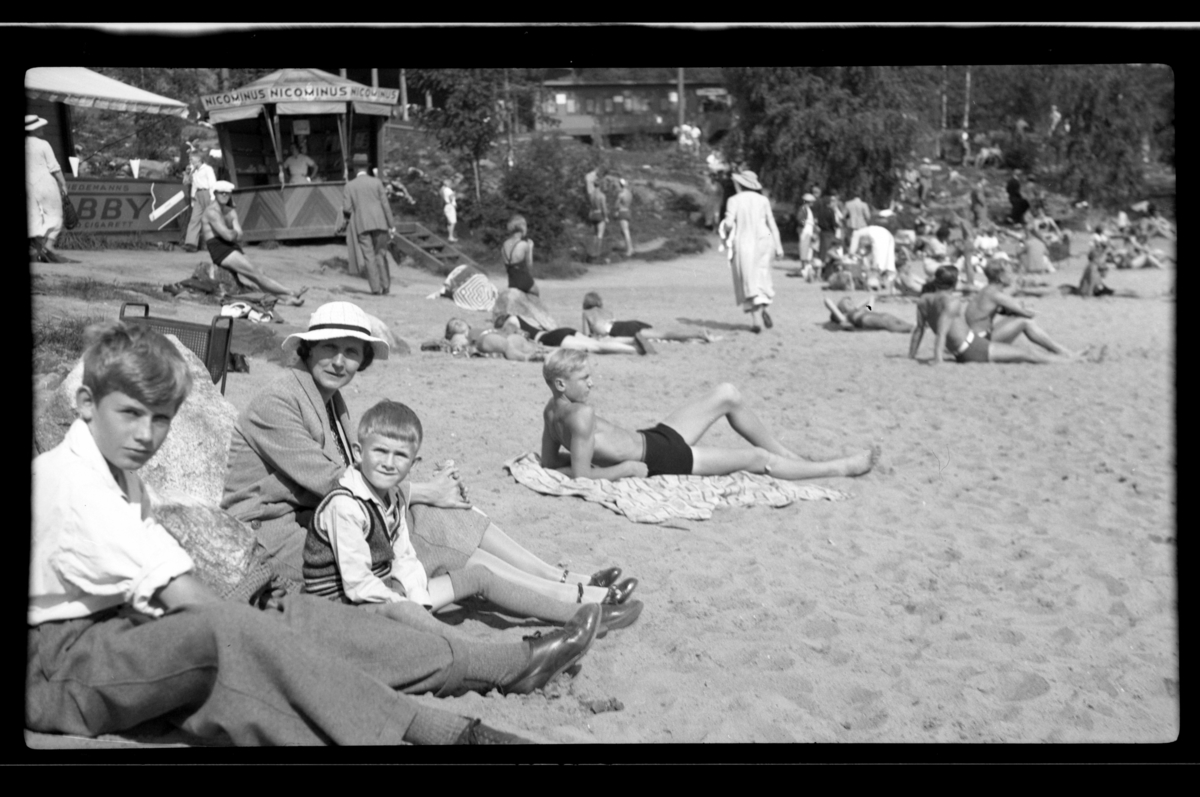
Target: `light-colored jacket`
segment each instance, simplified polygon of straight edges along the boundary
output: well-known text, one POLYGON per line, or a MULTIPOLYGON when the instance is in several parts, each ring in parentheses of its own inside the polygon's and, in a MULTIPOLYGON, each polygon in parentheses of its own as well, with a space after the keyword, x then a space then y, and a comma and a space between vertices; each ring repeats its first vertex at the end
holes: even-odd
MULTIPOLYGON (((299 572, 307 523, 320 500, 337 485, 348 464, 342 459, 326 408, 311 374, 302 367, 293 367, 252 399, 239 418, 232 434, 222 506, 241 521, 250 523, 258 540, 272 557, 283 552, 288 568, 299 572)), ((332 395, 333 408, 347 434, 352 434, 347 407, 339 392, 332 395)))

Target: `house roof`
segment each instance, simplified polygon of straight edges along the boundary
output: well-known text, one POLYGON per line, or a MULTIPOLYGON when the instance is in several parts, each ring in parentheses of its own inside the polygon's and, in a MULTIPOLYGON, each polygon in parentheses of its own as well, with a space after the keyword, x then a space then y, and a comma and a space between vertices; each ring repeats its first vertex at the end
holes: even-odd
POLYGON ((143 90, 83 67, 39 67, 27 69, 25 81, 26 95, 31 98, 65 103, 77 106, 129 112, 176 115, 186 118, 189 106, 185 103, 143 90))

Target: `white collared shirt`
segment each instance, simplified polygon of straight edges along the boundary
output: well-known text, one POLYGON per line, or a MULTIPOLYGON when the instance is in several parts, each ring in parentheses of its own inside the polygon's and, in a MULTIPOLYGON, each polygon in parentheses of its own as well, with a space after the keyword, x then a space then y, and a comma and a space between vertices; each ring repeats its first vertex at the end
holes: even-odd
POLYGON ((372 555, 365 535, 371 522, 358 502, 346 496, 338 496, 329 501, 319 515, 319 521, 328 534, 346 597, 356 603, 385 603, 409 600, 428 606, 432 603, 428 590, 427 575, 412 545, 405 515, 405 504, 398 486, 390 495, 390 505, 386 506, 376 497, 356 467, 349 467, 337 482, 361 500, 375 504, 389 529, 397 528, 391 574, 404 587, 405 595, 401 595, 390 588, 371 571, 372 555))
POLYGON ((194 198, 198 190, 208 190, 211 198, 213 188, 215 187, 216 177, 212 168, 207 164, 201 164, 193 173, 191 179, 191 197, 194 198))
POLYGON ((33 460, 33 516, 28 623, 34 626, 45 622, 81 618, 125 603, 147 615, 159 617, 164 610, 149 603, 154 594, 176 577, 193 570, 193 562, 174 537, 153 518, 148 495, 135 472, 123 472, 128 494, 121 489, 83 419, 75 420, 61 444, 33 460))

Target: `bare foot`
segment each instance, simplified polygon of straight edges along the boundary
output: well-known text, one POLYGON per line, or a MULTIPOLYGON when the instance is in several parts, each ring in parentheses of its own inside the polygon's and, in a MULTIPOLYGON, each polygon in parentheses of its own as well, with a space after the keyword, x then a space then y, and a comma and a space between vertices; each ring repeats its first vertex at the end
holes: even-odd
POLYGON ((843 475, 848 476, 857 476, 862 475, 870 471, 878 462, 881 452, 881 447, 877 444, 872 446, 869 450, 858 455, 846 458, 843 475))
POLYGON ((705 342, 710 343, 718 341, 723 339, 722 336, 715 335, 706 328, 701 328, 701 336, 705 342))
POLYGON ((288 306, 293 306, 298 307, 304 304, 303 294, 308 290, 307 285, 295 293, 286 295, 280 297, 278 301, 288 306))

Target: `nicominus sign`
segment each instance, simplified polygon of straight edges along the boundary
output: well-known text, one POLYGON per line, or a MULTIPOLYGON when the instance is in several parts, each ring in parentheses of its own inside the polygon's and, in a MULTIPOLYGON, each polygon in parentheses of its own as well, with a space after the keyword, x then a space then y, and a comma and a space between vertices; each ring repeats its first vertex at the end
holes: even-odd
POLYGON ((206 111, 219 110, 249 105, 257 105, 280 102, 328 101, 345 102, 356 100, 396 105, 399 101, 399 89, 346 85, 323 85, 310 83, 302 85, 249 88, 206 95, 202 95, 201 100, 206 111))

